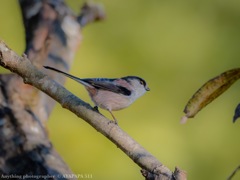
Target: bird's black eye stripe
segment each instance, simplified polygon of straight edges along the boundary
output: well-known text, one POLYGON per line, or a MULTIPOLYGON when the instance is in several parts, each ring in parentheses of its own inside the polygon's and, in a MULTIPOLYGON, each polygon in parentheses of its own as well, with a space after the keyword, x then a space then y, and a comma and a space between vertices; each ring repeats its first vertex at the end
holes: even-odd
POLYGON ((146 84, 145 80, 139 77, 135 76, 128 76, 121 78, 125 80, 128 82, 130 82, 129 79, 138 79, 140 84, 144 86, 146 86, 146 84))
POLYGON ((144 86, 145 88, 146 84, 146 83, 143 79, 139 78, 139 80, 140 84, 144 86))
POLYGON ((145 82, 142 80, 140 80, 140 84, 143 85, 145 85, 145 82))

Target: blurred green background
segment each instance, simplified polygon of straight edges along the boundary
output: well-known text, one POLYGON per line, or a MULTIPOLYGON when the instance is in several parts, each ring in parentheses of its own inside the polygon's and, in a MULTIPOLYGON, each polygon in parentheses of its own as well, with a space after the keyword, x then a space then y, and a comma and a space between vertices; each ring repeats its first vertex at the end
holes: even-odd
MULTIPOLYGON (((177 166, 187 171, 188 179, 200 180, 205 179, 226 179, 230 174, 240 163, 239 155, 240 151, 240 120, 233 124, 232 119, 235 108, 240 101, 239 91, 240 83, 236 83, 225 93, 199 113, 194 119, 190 119, 184 126, 178 123, 183 114, 184 106, 195 91, 204 83, 211 78, 228 69, 239 67, 240 49, 240 1, 234 0, 184 0, 180 1, 174 0, 151 0, 147 1, 141 0, 95 0, 104 6, 107 16, 105 21, 94 23, 89 25, 83 29, 83 39, 70 73, 80 77, 119 77, 129 75, 136 75, 144 78, 148 83, 151 90, 127 109, 113 113, 118 118, 120 127, 155 156, 165 165, 173 170, 177 166)), ((94 179, 102 180, 111 179, 119 180, 126 179, 143 179, 140 173, 140 168, 113 144, 82 120, 57 104, 48 124, 50 136, 54 146, 62 157, 76 174, 91 174, 94 179)), ((0 14, 0 37, 13 49, 21 55, 25 48, 24 31, 17 1, 1 0, 0 5, 1 9, 0 14)), ((68 80, 65 87, 87 102, 91 102, 84 88, 75 82, 68 80)), ((78 12, 83 0, 67 0, 67 4, 76 12, 78 12)), ((108 112, 101 110, 107 117, 111 118, 108 112)), ((240 179, 239 172, 234 179, 240 179)), ((1 67, 1 72, 8 72, 1 67)))

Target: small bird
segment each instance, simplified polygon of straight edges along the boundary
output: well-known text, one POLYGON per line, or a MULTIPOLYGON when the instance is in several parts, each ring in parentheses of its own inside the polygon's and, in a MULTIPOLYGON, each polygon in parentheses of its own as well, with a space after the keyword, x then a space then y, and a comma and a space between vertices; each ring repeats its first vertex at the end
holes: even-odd
POLYGON ((117 124, 117 120, 111 111, 115 111, 123 109, 127 107, 132 104, 135 100, 142 96, 145 92, 150 90, 145 80, 139 77, 135 76, 128 76, 120 78, 110 78, 112 79, 106 78, 79 78, 49 66, 44 66, 44 68, 55 71, 64 75, 78 82, 84 86, 88 92, 88 93, 95 105, 95 109, 98 110, 98 106, 99 107, 108 111, 109 111, 113 118, 115 123, 117 124))

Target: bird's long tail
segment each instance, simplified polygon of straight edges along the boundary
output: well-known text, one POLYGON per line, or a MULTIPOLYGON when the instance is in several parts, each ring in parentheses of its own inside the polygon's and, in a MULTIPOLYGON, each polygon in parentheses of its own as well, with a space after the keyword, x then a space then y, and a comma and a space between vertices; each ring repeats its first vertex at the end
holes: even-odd
POLYGON ((47 66, 43 66, 44 68, 55 71, 56 72, 60 73, 66 76, 67 77, 68 77, 84 85, 88 85, 89 87, 89 84, 85 84, 87 83, 82 80, 82 79, 67 73, 60 70, 56 69, 52 67, 47 66))

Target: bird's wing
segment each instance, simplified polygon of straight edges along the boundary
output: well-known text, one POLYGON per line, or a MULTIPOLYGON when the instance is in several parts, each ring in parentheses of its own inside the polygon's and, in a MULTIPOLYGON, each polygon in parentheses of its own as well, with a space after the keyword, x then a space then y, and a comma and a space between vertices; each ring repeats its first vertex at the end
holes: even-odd
POLYGON ((122 86, 119 86, 115 84, 113 84, 113 80, 115 79, 106 79, 98 78, 95 78, 91 79, 80 79, 83 81, 86 83, 87 83, 96 88, 96 89, 100 89, 113 92, 115 93, 122 94, 128 96, 132 95, 131 94, 131 91, 126 88, 122 86))

